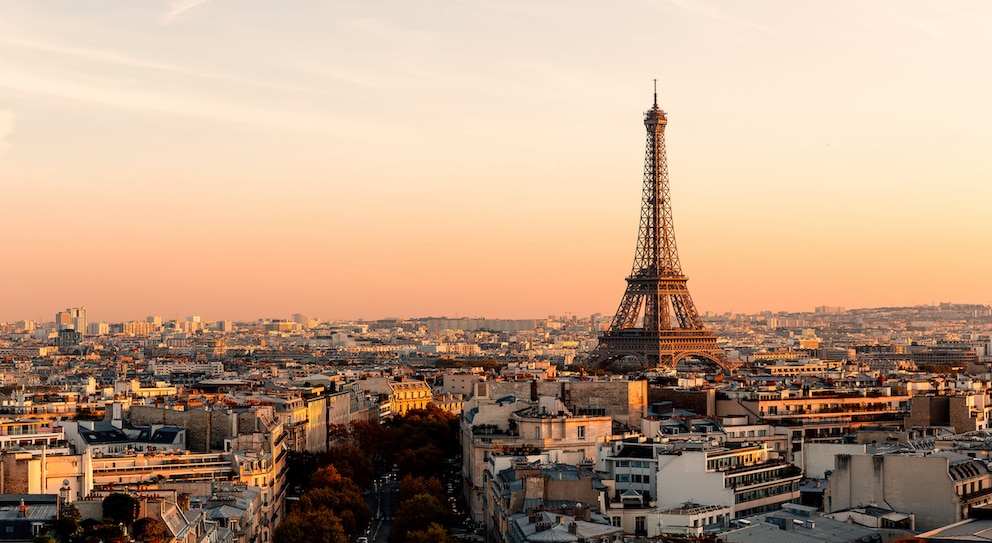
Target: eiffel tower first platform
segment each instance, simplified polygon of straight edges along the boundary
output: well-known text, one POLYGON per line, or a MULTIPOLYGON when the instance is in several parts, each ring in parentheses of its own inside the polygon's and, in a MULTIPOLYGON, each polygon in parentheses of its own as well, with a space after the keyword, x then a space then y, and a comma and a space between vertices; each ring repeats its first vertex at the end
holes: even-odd
POLYGON ((644 122, 647 132, 642 204, 637 245, 632 269, 624 296, 608 330, 599 339, 599 345, 590 357, 589 364, 602 368, 617 362, 627 363, 633 358, 643 367, 673 367, 687 358, 701 359, 718 365, 725 370, 732 370, 734 366, 717 343, 716 336, 705 329, 691 298, 679 260, 672 221, 665 143, 666 113, 658 107, 656 90, 653 107, 645 113, 644 122))

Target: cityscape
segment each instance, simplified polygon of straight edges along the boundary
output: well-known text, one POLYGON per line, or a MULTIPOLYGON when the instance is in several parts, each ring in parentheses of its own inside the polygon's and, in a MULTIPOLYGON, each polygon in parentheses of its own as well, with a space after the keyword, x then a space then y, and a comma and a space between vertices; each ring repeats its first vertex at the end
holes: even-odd
POLYGON ((0 500, 6 541, 290 542, 585 542, 944 541, 985 532, 992 522, 992 394, 992 305, 956 303, 863 309, 821 305, 808 312, 700 313, 693 302, 677 251, 666 148, 667 118, 656 94, 644 118, 646 137, 640 223, 632 268, 616 314, 562 315, 536 319, 442 317, 331 321, 296 313, 287 319, 227 320, 147 318, 125 322, 90 322, 85 306, 56 311, 53 321, 0 323, 0 500))
POLYGON ((943 302, 935 305, 865 309, 819 306, 808 312, 701 315, 735 369, 729 375, 697 361, 613 374, 587 363, 612 319, 607 315, 563 315, 525 320, 432 317, 367 321, 324 321, 304 315, 251 321, 205 321, 194 315, 178 320, 155 316, 123 323, 88 322, 86 308, 66 308, 44 323, 25 320, 0 325, 3 385, 0 412, 2 493, 11 505, 9 540, 30 540, 59 523, 56 504, 70 505, 85 518, 102 518, 109 495, 133 495, 142 514, 165 527, 164 541, 291 541, 277 528, 299 502, 302 487, 292 475, 300 454, 326 454, 346 446, 339 429, 362 424, 388 425, 425 409, 450 414, 457 423, 456 451, 438 466, 416 468, 397 454, 395 463, 373 467, 362 490, 369 505, 367 525, 342 533, 347 540, 386 541, 396 518, 398 480, 420 469, 445 480, 440 499, 451 511, 439 517, 446 529, 433 540, 532 541, 545 530, 577 534, 584 541, 766 541, 768 529, 794 530, 795 541, 894 541, 911 537, 941 542, 942 533, 985 530, 984 507, 992 496, 989 377, 987 367, 992 357, 992 306, 943 302))
POLYGON ((560 2, 425 4, 303 1, 292 9, 209 0, 166 1, 0 5, 0 186, 6 259, 0 266, 0 542, 47 543, 942 543, 987 540, 992 528, 992 265, 987 215, 992 169, 984 159, 992 78, 976 69, 992 49, 987 4, 788 4, 661 1, 610 9, 560 2))

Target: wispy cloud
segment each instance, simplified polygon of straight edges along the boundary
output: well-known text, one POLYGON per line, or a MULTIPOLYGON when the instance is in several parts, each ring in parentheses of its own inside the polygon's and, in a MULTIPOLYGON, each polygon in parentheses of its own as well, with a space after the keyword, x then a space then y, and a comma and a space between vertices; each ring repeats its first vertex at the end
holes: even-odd
POLYGON ((8 137, 13 130, 14 122, 14 116, 12 112, 0 110, 0 156, 10 147, 10 143, 6 141, 7 135, 8 137))
POLYGON ((210 0, 171 0, 168 4, 168 10, 164 15, 162 20, 164 24, 170 24, 178 17, 184 13, 205 3, 210 0))
POLYGON ((104 64, 104 65, 157 71, 165 73, 207 80, 223 81, 260 88, 284 91, 316 93, 320 91, 305 87, 288 85, 229 75, 224 73, 193 69, 174 64, 150 60, 114 51, 26 39, 0 32, 0 43, 27 50, 51 53, 65 57, 70 62, 77 63, 81 60, 104 64))
MULTIPOLYGON (((241 104, 189 94, 184 96, 150 89, 125 88, 110 81, 87 79, 71 74, 38 73, 0 60, 0 88, 29 94, 44 95, 117 109, 141 110, 169 114, 178 114, 223 121, 326 133, 335 133, 333 120, 282 108, 272 108, 241 104)), ((3 136, 3 118, 0 116, 0 137, 3 136)))

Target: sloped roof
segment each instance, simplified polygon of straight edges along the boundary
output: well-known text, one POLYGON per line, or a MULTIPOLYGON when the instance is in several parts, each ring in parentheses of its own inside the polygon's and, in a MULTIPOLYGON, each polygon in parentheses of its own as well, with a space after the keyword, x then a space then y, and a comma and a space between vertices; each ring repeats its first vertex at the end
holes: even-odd
POLYGON ((569 532, 567 527, 561 524, 557 524, 548 529, 531 535, 526 539, 531 542, 578 542, 578 536, 569 532))

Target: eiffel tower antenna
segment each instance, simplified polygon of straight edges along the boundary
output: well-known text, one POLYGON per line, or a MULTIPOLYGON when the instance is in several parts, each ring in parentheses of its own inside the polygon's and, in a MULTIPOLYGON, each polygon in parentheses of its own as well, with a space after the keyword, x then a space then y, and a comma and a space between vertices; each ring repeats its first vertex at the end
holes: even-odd
POLYGON ((678 363, 690 357, 707 360, 726 370, 733 369, 733 365, 716 342, 716 336, 705 329, 687 288, 687 278, 682 271, 676 247, 669 191, 668 169, 665 148, 665 131, 668 116, 657 105, 657 80, 655 80, 654 104, 644 115, 647 137, 640 223, 633 265, 624 296, 608 330, 599 339, 599 344, 589 362, 601 367, 623 359, 636 359, 641 366, 674 368, 678 363))

